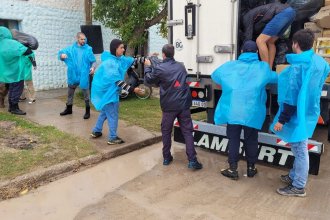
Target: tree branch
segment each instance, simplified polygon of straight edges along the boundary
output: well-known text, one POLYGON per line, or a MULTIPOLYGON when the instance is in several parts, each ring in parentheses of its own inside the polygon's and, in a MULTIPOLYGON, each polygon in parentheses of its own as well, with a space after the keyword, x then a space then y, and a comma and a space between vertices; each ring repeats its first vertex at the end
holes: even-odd
POLYGON ((160 13, 155 17, 150 20, 149 20, 145 22, 146 26, 145 24, 145 29, 147 29, 152 26, 158 23, 160 23, 161 20, 165 17, 166 17, 167 13, 167 2, 164 7, 160 13))

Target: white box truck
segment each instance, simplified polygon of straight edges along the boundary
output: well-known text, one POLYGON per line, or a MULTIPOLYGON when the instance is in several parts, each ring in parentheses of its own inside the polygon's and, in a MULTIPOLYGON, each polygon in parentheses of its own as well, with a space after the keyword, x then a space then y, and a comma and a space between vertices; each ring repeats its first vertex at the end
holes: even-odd
MULTIPOLYGON (((168 0, 168 14, 169 42, 173 44, 175 48, 175 59, 184 64, 189 75, 187 83, 190 85, 193 102, 192 114, 203 110, 207 112, 207 121, 193 121, 194 127, 194 138, 196 146, 220 153, 227 154, 228 150, 228 140, 226 137, 226 126, 217 126, 213 124, 214 109, 221 94, 221 87, 213 83, 210 77, 211 73, 220 65, 230 60, 236 59, 238 55, 239 29, 240 7, 241 1, 237 0, 168 0)), ((293 163, 293 156, 290 150, 290 146, 282 140, 272 134, 268 133, 268 128, 264 131, 259 133, 259 153, 258 160, 269 164, 291 168, 293 163)), ((323 143, 314 140, 310 140, 308 145, 310 157, 310 173, 317 175, 320 163, 320 157, 324 149, 323 143)), ((174 128, 174 140, 183 143, 184 141, 179 128, 179 124, 175 121, 174 128)), ((324 90, 322 94, 326 104, 328 103, 329 86, 325 85, 324 90)), ((328 105, 326 105, 323 118, 328 118, 329 114, 328 105)), ((244 159, 244 143, 241 141, 241 155, 244 159)), ((269 89, 270 93, 276 93, 276 86, 269 89)), ((266 129, 269 124, 265 124, 266 129)))

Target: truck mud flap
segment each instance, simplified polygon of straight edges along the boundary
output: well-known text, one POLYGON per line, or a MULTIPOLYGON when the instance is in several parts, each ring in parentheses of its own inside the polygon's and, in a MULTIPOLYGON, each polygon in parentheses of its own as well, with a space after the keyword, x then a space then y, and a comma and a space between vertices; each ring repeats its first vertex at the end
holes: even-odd
MULTIPOLYGON (((259 148, 258 160, 263 163, 286 168, 292 168, 294 159, 293 155, 288 144, 281 140, 275 135, 262 132, 259 132, 258 140, 259 144, 258 148, 259 148)), ((226 136, 226 126, 220 126, 198 121, 193 121, 194 131, 194 145, 210 151, 228 155, 228 140, 226 136)), ((317 142, 309 139, 308 146, 310 163, 309 174, 318 175, 320 163, 320 158, 324 149, 323 143, 317 142)), ((181 132, 179 123, 175 120, 174 127, 174 141, 181 143, 184 143, 184 139, 181 132)), ((240 155, 243 160, 245 157, 243 140, 240 145, 240 155)), ((241 135, 241 141, 243 138, 243 131, 241 135)))

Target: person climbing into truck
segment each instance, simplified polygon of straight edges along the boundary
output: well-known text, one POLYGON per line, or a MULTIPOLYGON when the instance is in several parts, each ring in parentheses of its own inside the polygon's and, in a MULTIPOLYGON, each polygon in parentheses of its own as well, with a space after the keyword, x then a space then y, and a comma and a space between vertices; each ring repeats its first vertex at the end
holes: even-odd
POLYGON ((266 85, 270 83, 277 83, 277 74, 270 69, 267 63, 259 60, 257 44, 253 41, 246 41, 242 47, 242 53, 236 61, 229 61, 220 66, 212 73, 211 77, 214 82, 222 86, 222 94, 215 110, 214 120, 216 125, 227 124, 227 132, 229 152, 228 160, 229 168, 221 169, 221 174, 234 180, 239 179, 238 170, 237 172, 239 157, 241 131, 244 130, 244 149, 247 161, 247 177, 254 177, 257 173, 256 163, 258 154, 258 132, 261 128, 265 119, 266 113, 266 85))
POLYGON ((261 60, 268 63, 272 69, 276 53, 276 48, 275 43, 279 37, 283 36, 286 31, 290 26, 294 20, 296 15, 296 11, 288 4, 283 4, 279 2, 275 2, 257 7, 251 10, 245 14, 243 19, 244 33, 244 40, 254 40, 256 37, 256 41, 258 48, 261 60))

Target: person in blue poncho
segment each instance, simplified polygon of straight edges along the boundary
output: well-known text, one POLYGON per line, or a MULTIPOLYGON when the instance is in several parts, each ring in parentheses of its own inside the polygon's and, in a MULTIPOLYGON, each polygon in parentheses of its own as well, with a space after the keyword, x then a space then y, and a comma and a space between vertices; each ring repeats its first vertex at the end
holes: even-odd
POLYGON ((90 118, 90 106, 89 102, 90 98, 89 89, 89 75, 93 75, 95 70, 96 64, 96 60, 91 47, 87 43, 86 37, 82 32, 78 32, 76 36, 77 40, 74 44, 58 52, 58 58, 62 61, 67 65, 68 94, 66 109, 59 114, 62 116, 72 114, 72 108, 75 89, 79 86, 83 92, 86 110, 83 118, 86 119, 90 118))
POLYGON ((125 74, 128 69, 134 62, 134 57, 127 57, 123 55, 125 50, 123 42, 118 39, 113 39, 110 44, 110 52, 104 52, 101 56, 102 63, 98 68, 93 78, 91 98, 93 104, 97 111, 101 111, 91 135, 94 139, 102 136, 102 130, 104 121, 108 118, 109 133, 107 142, 109 145, 120 144, 125 142, 117 136, 119 101, 119 95, 122 88, 128 92, 141 92, 139 88, 134 88, 123 81, 125 74))
POLYGON ((308 143, 308 138, 312 137, 314 131, 317 123, 320 112, 320 99, 323 84, 330 70, 329 65, 323 58, 315 54, 313 50, 314 35, 309 29, 297 31, 293 36, 292 40, 293 42, 292 47, 294 54, 289 54, 285 57, 290 65, 280 73, 278 83, 278 97, 279 109, 271 126, 271 130, 284 141, 290 143, 292 153, 295 158, 293 166, 288 175, 282 175, 280 179, 289 185, 287 187, 276 189, 279 194, 287 196, 299 196, 301 197, 306 195, 305 188, 308 177, 309 164, 308 143))
POLYGON ((244 146, 247 162, 247 176, 252 177, 257 174, 257 170, 255 166, 258 154, 258 132, 261 128, 265 119, 266 113, 266 100, 267 98, 265 88, 268 83, 277 83, 277 74, 270 69, 268 63, 259 60, 258 55, 258 49, 255 41, 246 41, 242 47, 242 53, 237 60, 228 62, 222 65, 213 72, 211 77, 214 82, 222 86, 222 94, 215 110, 214 120, 216 125, 227 124, 227 132, 229 152, 228 160, 229 168, 221 170, 221 174, 232 179, 237 180, 239 176, 237 170, 239 158, 240 140, 241 131, 244 130, 244 146))

